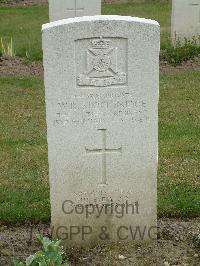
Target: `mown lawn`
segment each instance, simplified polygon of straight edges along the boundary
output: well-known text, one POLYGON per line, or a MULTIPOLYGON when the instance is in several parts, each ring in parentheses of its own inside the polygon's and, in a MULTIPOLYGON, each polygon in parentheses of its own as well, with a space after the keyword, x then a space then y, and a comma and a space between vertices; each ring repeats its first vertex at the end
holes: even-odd
POLYGON ((158 191, 159 197, 159 213, 164 216, 179 216, 177 215, 187 216, 200 215, 200 71, 189 71, 188 72, 184 72, 161 75, 160 91, 159 126, 159 142, 160 154, 158 179, 159 183, 158 191))
MULTIPOLYGON (((9 43, 12 37, 14 43, 16 54, 20 56, 28 56, 32 60, 42 60, 41 37, 41 25, 48 22, 48 5, 44 6, 18 7, 4 7, 0 6, 0 38, 2 38, 4 43, 9 43)), ((102 8, 102 14, 125 15, 143 17, 158 20, 161 26, 161 47, 164 48, 169 44, 170 24, 171 14, 171 6, 170 1, 148 0, 144 3, 120 4, 116 5, 112 4, 104 4, 102 8)), ((1 44, 0 46, 0 54, 1 52, 1 44)))
POLYGON ((43 81, 36 78, 0 78, 0 133, 0 186, 0 220, 11 221, 19 221, 29 219, 47 219, 49 216, 49 204, 47 154, 45 118, 45 111, 43 87, 43 81))
MULTIPOLYGON (((8 78, 0 78, 0 155, 0 221, 17 222, 27 220, 50 220, 47 152, 44 95, 43 81, 38 78, 23 78, 12 77, 8 78)), ((158 190, 159 198, 159 216, 180 216, 184 217, 197 216, 200 212, 200 106, 200 76, 198 71, 189 71, 187 72, 161 74, 159 120, 159 147, 160 145, 159 158, 158 190)))
MULTIPOLYGON (((9 77, 11 78, 0 78, 0 189, 0 221, 15 222, 30 220, 49 220, 50 214, 48 172, 45 114, 43 79, 38 78, 9 77)), ((200 215, 200 92, 200 76, 199 71, 185 71, 167 74, 161 74, 159 119, 159 169, 158 176, 159 216, 179 216, 186 217, 200 215)), ((16 7, 0 7, 0 37, 6 45, 12 37, 14 43, 16 54, 20 56, 26 56, 31 60, 42 60, 41 39, 41 24, 48 22, 48 6, 16 7)), ((115 14, 136 16, 154 19, 161 23, 161 45, 164 49, 169 43, 170 22, 171 8, 170 1, 148 0, 144 3, 116 5, 110 4, 103 5, 103 14, 115 14)))

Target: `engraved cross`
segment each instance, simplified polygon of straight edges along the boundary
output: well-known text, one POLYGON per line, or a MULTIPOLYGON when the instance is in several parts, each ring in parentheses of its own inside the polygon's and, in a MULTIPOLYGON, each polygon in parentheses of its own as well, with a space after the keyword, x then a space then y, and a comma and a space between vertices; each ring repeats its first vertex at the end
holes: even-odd
POLYGON ((74 7, 73 8, 69 8, 66 10, 74 12, 75 17, 77 17, 77 12, 83 12, 84 10, 85 9, 80 7, 79 9, 77 6, 77 0, 74 0, 74 7))
POLYGON ((107 148, 106 137, 106 129, 98 129, 98 131, 100 131, 102 135, 102 149, 91 149, 85 148, 87 154, 98 155, 98 154, 102 156, 102 174, 101 185, 106 185, 107 183, 107 173, 106 168, 107 170, 106 163, 107 165, 106 159, 106 155, 108 154, 121 153, 122 151, 122 147, 115 149, 109 149, 107 148))
POLYGON ((199 8, 199 24, 200 22, 200 1, 196 0, 197 1, 191 1, 193 2, 189 5, 196 8, 199 8))

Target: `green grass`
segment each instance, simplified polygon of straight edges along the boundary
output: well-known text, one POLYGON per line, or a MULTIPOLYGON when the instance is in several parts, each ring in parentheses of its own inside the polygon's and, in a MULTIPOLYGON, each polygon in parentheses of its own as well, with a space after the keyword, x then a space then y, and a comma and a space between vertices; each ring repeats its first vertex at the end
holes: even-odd
MULTIPOLYGON (((40 78, 11 78, 0 78, 0 133, 1 131, 0 141, 0 220, 8 222, 18 222, 28 220, 50 220, 48 173, 44 95, 43 82, 40 78)), ((160 149, 159 154, 158 195, 159 193, 159 215, 164 216, 179 216, 186 217, 199 215, 200 211, 200 122, 200 77, 199 72, 191 71, 172 74, 161 74, 161 81, 159 115, 160 119, 159 124, 159 145, 160 149)))
MULTIPOLYGON (((15 7, 0 7, 0 37, 3 37, 5 41, 9 42, 9 41, 12 36, 17 56, 26 56, 26 52, 27 52, 31 60, 42 60, 41 37, 41 25, 48 22, 48 6, 15 7)), ((104 4, 102 10, 102 14, 114 14, 136 16, 154 19, 160 22, 161 26, 161 43, 162 49, 169 45, 170 20, 171 8, 169 1, 158 1, 149 0, 145 3, 119 4, 120 5, 108 4, 104 4)))
MULTIPOLYGON (((0 159, 0 221, 17 222, 28 220, 49 220, 50 214, 48 172, 45 113, 43 81, 38 78, 0 78, 0 159)), ((158 180, 159 216, 179 216, 186 217, 200 215, 200 103, 200 76, 198 71, 189 71, 161 75, 159 118, 159 167, 158 180)), ((0 37, 3 37, 4 42, 9 42, 12 36, 16 54, 23 57, 28 54, 31 60, 42 60, 41 39, 41 24, 48 22, 48 6, 33 6, 29 7, 0 7, 0 37)), ((155 19, 161 23, 161 45, 163 49, 169 46, 169 39, 171 6, 169 1, 149 0, 144 3, 124 4, 115 5, 111 4, 103 4, 103 14, 113 14, 137 16, 155 19)))
POLYGON ((184 72, 161 75, 161 81, 159 117, 159 137, 160 152, 159 175, 159 212, 161 215, 174 216, 191 216, 200 214, 200 140, 200 76, 199 71, 187 71, 189 72, 184 72))
POLYGON ((48 11, 47 6, 33 6, 28 8, 24 7, 19 7, 15 8, 9 7, 0 7, 0 37, 2 37, 5 42, 9 42, 11 37, 13 38, 14 47, 17 55, 24 57, 28 54, 31 60, 42 60, 41 37, 41 25, 48 22, 48 11))
POLYGON ((47 155, 45 116, 43 85, 43 81, 35 78, 1 78, 0 81, 0 130, 1 134, 0 139, 0 213, 0 219, 8 222, 20 221, 28 219, 37 220, 46 220, 49 216, 49 191, 48 178, 47 155))

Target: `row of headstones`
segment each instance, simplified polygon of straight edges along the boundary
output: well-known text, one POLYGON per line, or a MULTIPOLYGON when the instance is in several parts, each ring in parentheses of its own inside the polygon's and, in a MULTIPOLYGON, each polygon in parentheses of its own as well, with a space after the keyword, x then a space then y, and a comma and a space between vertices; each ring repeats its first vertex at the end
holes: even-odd
MULTIPOLYGON (((172 25, 171 30, 173 43, 179 40, 183 40, 184 38, 189 39, 192 37, 199 36, 200 34, 200 0, 172 0, 172 25)), ((55 0, 49 0, 49 9, 50 21, 54 21, 67 18, 84 16, 101 15, 101 0, 59 0, 61 1, 55 0)))

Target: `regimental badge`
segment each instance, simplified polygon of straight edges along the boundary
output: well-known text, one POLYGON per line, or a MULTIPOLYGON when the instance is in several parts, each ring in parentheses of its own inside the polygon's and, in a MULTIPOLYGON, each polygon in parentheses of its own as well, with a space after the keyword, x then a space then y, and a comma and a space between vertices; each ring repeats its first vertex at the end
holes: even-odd
POLYGON ((117 61, 117 47, 112 47, 110 40, 107 40, 102 37, 92 40, 88 48, 86 57, 87 69, 86 73, 82 74, 78 74, 77 79, 77 86, 87 86, 104 87, 112 85, 121 85, 126 84, 127 80, 127 74, 123 72, 118 72, 117 61))

